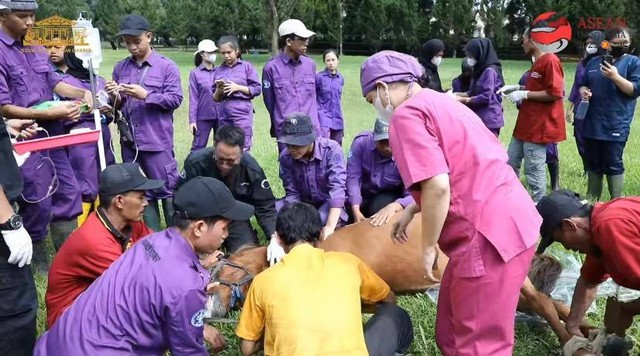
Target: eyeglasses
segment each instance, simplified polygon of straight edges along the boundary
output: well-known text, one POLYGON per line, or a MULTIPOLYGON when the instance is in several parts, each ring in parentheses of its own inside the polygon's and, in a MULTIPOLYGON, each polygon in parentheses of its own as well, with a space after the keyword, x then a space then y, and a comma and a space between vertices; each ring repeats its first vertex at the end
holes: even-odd
POLYGON ((216 157, 214 154, 214 159, 220 164, 225 165, 231 167, 235 166, 239 164, 240 159, 232 159, 222 158, 216 157))

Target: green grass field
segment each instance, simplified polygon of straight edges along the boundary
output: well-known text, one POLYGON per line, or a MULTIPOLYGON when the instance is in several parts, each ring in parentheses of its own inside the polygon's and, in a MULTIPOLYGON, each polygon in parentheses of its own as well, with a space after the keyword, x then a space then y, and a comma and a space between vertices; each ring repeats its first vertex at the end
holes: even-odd
MULTIPOLYGON (((345 122, 345 135, 344 144, 346 153, 354 136, 360 131, 372 129, 375 118, 375 109, 362 98, 359 81, 359 67, 366 57, 342 57, 339 70, 345 77, 345 86, 342 97, 345 122)), ((399 300, 400 305, 408 310, 413 319, 415 334, 415 339, 411 351, 412 355, 439 355, 434 339, 435 313, 436 307, 425 295, 401 296, 399 300)), ((278 176, 277 148, 274 139, 269 137, 269 119, 261 97, 254 99, 255 110, 254 139, 252 154, 260 162, 272 184, 276 197, 284 196, 284 192, 278 176)), ((175 148, 178 161, 181 166, 190 149, 192 137, 188 129, 188 80, 189 72, 193 67, 193 52, 169 51, 161 51, 179 65, 182 75, 182 85, 185 97, 182 106, 175 112, 175 148)), ((560 144, 561 178, 561 186, 584 194, 586 190, 586 179, 582 175, 582 165, 572 136, 572 127, 568 125, 567 140, 560 144)), ((531 330, 526 326, 519 324, 516 328, 516 341, 514 355, 548 355, 558 349, 558 341, 550 331, 531 330)), ((640 157, 639 150, 640 134, 638 125, 634 123, 624 157, 627 169, 625 195, 640 195, 640 157)), ((522 73, 529 68, 529 63, 524 61, 503 61, 504 80, 509 84, 516 84, 522 73)), ((460 59, 444 58, 440 73, 444 87, 449 87, 452 79, 459 74, 460 59)), ((517 113, 514 105, 507 101, 505 105, 505 124, 500 139, 506 147, 511 136, 517 113)), ((113 51, 109 49, 103 54, 105 58, 100 69, 100 74, 109 79, 113 65, 128 54, 125 50, 113 51)), ((38 317, 38 329, 41 333, 45 326, 44 295, 46 288, 46 279, 38 277, 37 284, 40 301, 40 309, 38 317)), ((233 334, 233 325, 215 325, 221 328, 227 336, 229 346, 223 355, 240 355, 236 338, 233 334)), ((247 56, 243 59, 252 62, 260 76, 264 63, 268 60, 269 56, 247 56)), ((568 63, 564 66, 567 89, 572 85, 575 68, 575 63, 568 63)), ((598 314, 589 316, 598 325, 602 321, 603 301, 598 300, 598 314)), ((636 340, 640 340, 640 329, 636 322, 630 333, 636 340)), ((324 68, 320 56, 313 56, 320 70, 324 68)), ((608 193, 604 193, 603 198, 608 199, 608 193)), ((115 133, 114 144, 118 140, 115 133)))

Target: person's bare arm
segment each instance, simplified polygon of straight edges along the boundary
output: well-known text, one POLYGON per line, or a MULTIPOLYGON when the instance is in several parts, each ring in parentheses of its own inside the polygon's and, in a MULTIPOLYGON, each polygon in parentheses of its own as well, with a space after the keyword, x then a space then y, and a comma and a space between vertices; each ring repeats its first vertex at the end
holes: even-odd
POLYGON ((540 101, 545 102, 554 101, 563 98, 553 95, 549 94, 548 92, 543 90, 544 91, 529 91, 528 95, 527 96, 527 100, 536 101, 540 101))
POLYGON ((527 276, 520 292, 520 300, 518 304, 518 309, 521 310, 532 311, 544 318, 548 322, 552 329, 558 337, 562 346, 571 339, 572 335, 568 332, 562 323, 561 318, 556 308, 552 299, 546 295, 537 291, 527 276))
POLYGON ((587 310, 596 298, 597 294, 598 283, 591 283, 579 276, 573 296, 570 313, 566 323, 566 328, 569 333, 580 336, 582 335, 579 329, 587 310))
POLYGON ((258 352, 262 350, 263 346, 263 344, 262 340, 257 341, 253 341, 242 339, 241 338, 240 346, 241 352, 243 356, 248 356, 253 355, 258 352))
POLYGON ((31 120, 35 119, 42 120, 55 120, 66 119, 75 120, 79 118, 81 113, 79 105, 75 103, 70 102, 66 104, 61 104, 47 110, 38 110, 31 108, 26 108, 8 104, 2 106, 2 114, 7 118, 14 119, 31 120))

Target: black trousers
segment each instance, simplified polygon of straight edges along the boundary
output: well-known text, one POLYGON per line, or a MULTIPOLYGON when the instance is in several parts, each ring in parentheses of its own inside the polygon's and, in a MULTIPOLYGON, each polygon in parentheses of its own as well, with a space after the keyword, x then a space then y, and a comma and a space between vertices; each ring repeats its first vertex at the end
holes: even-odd
POLYGON ((10 254, 9 250, 2 238, 0 238, 0 355, 27 356, 32 356, 36 338, 36 318, 38 305, 35 285, 31 269, 28 265, 21 268, 7 261, 10 254))
POLYGON ((366 346, 370 356, 394 356, 396 353, 403 354, 407 352, 414 339, 412 322, 409 316, 405 310, 394 304, 388 303, 383 303, 378 308, 376 312, 373 316, 364 326, 364 334, 366 346))
POLYGON ((229 234, 223 245, 229 254, 233 253, 241 247, 245 245, 252 245, 257 246, 259 245, 257 233, 252 226, 250 220, 244 221, 234 221, 230 223, 228 228, 229 234))

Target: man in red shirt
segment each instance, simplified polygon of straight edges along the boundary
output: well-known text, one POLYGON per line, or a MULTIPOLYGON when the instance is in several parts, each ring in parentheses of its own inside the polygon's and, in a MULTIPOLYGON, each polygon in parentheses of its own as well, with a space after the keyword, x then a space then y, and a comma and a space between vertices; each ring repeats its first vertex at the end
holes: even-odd
POLYGON ((538 202, 546 193, 546 144, 559 142, 566 139, 566 132, 563 103, 564 85, 564 77, 562 65, 559 58, 555 54, 542 52, 530 37, 530 32, 526 31, 523 36, 522 46, 526 55, 534 58, 534 63, 530 71, 530 77, 525 86, 515 85, 507 85, 497 92, 507 94, 509 99, 517 104, 521 104, 512 138, 508 149, 509 165, 513 167, 518 176, 524 158, 524 171, 534 202, 538 202))
MULTIPOLYGON (((567 249, 586 254, 586 259, 582 267, 573 297, 570 314, 566 322, 567 331, 573 335, 582 336, 579 326, 587 310, 596 297, 598 285, 610 277, 619 285, 631 289, 640 290, 640 197, 618 198, 605 203, 590 204, 580 199, 578 194, 568 190, 558 190, 542 198, 536 207, 543 219, 540 231, 542 236, 537 252, 541 253, 554 242, 559 242, 567 249)), ((604 321, 607 333, 615 333, 619 336, 624 336, 626 329, 631 325, 634 316, 640 314, 640 299, 627 303, 620 303, 613 297, 608 299, 604 321)))
POLYGON ((148 203, 145 197, 145 191, 163 187, 164 181, 146 179, 138 163, 124 163, 109 166, 99 174, 99 196, 101 204, 98 209, 90 214, 85 223, 72 233, 55 256, 49 273, 47 290, 45 299, 47 308, 47 324, 49 329, 53 324, 81 293, 85 291, 130 245, 153 232, 142 220, 144 211, 148 203))

